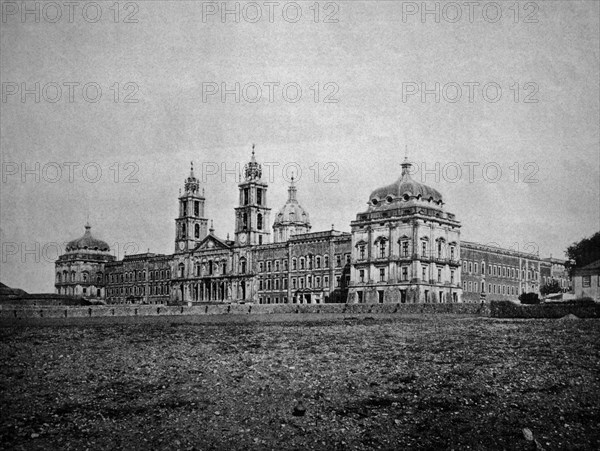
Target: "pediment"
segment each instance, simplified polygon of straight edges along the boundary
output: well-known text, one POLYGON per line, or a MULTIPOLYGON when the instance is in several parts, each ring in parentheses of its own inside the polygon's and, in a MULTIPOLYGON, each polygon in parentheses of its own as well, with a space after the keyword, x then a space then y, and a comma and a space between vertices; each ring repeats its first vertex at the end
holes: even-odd
POLYGON ((223 240, 221 240, 213 235, 209 235, 203 239, 194 250, 213 250, 230 249, 230 246, 226 244, 223 240))

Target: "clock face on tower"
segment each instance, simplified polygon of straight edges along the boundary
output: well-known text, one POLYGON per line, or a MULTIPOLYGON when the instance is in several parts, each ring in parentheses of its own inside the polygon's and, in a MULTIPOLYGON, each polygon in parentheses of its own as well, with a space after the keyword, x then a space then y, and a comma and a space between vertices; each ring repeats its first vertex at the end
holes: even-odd
POLYGON ((246 235, 241 234, 239 239, 241 244, 245 244, 246 240, 246 235))
POLYGON ((180 250, 184 250, 185 244, 184 242, 179 242, 179 248, 180 250))

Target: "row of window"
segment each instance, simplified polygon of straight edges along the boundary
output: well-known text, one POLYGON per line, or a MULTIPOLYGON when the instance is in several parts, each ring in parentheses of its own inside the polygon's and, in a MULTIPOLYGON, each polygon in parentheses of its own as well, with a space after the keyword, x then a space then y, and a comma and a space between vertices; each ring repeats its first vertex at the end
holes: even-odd
MULTIPOLYGON (((181 201, 180 212, 180 217, 184 217, 188 215, 187 204, 188 203, 185 199, 181 201)), ((194 201, 193 204, 193 208, 194 216, 199 217, 200 215, 200 202, 198 201, 194 201)))
MULTIPOLYGON (((291 288, 292 290, 308 288, 329 288, 329 276, 322 276, 324 277, 308 275, 304 277, 292 277, 290 280, 291 288)), ((259 290, 264 290, 268 291, 273 290, 287 290, 288 286, 287 278, 275 279, 259 279, 259 290)), ((340 287, 341 283, 341 277, 336 275, 336 287, 340 287)))
MULTIPOLYGON (((111 283, 127 283, 137 281, 146 281, 146 270, 128 271, 130 272, 110 274, 109 279, 111 283)), ((164 269, 162 270, 157 270, 149 271, 150 280, 159 280, 170 279, 170 269, 164 269)))
MULTIPOLYGON (((409 281, 409 266, 401 266, 401 281, 409 281)), ((424 264, 421 269, 421 279, 424 281, 428 280, 429 266, 424 264)), ((436 267, 437 271, 437 276, 436 280, 438 284, 443 282, 443 267, 436 267)), ((386 268, 379 268, 379 282, 386 282, 386 268)), ((359 282, 364 283, 365 281, 365 270, 359 270, 359 282)), ((450 270, 450 283, 453 284, 455 283, 455 270, 450 270)))
MULTIPOLYGON (((421 257, 427 257, 434 256, 441 259, 445 258, 449 255, 449 259, 455 259, 457 253, 456 251, 456 247, 453 243, 446 247, 444 239, 436 239, 436 251, 435 255, 429 250, 429 243, 427 238, 421 238, 421 257)), ((384 258, 388 257, 388 251, 391 251, 391 246, 388 247, 387 238, 383 237, 379 237, 375 240, 375 244, 377 247, 377 254, 376 258, 384 258)), ((399 255, 404 258, 408 258, 410 255, 411 240, 407 239, 401 240, 399 242, 399 255)), ((363 260, 367 258, 366 249, 366 243, 362 243, 358 245, 358 259, 363 260)))
MULTIPOLYGON (((303 257, 293 257, 291 260, 291 270, 309 270, 329 267, 329 255, 319 256, 310 255, 303 257)), ((287 271, 288 269, 288 263, 287 259, 282 259, 280 265, 280 260, 266 261, 260 261, 258 264, 258 268, 259 272, 279 272, 280 270, 287 271)), ((336 267, 341 267, 344 255, 340 254, 336 254, 335 257, 336 267)), ((351 259, 351 254, 345 254, 345 263, 350 265, 351 259)))
POLYGON ((463 281, 463 291, 467 292, 482 293, 494 294, 503 295, 518 295, 518 288, 515 286, 511 286, 496 284, 488 284, 488 288, 486 293, 485 282, 478 283, 478 282, 467 281, 463 281))
MULTIPOLYGON (((87 270, 81 273, 81 279, 77 281, 77 275, 76 271, 67 272, 69 271, 63 271, 61 275, 60 271, 56 273, 56 283, 64 283, 80 281, 83 282, 91 282, 92 280, 87 270)), ((99 272, 96 276, 96 283, 102 283, 103 279, 103 274, 99 272)))
MULTIPOLYGON (((495 276, 515 279, 519 279, 519 271, 521 275, 521 279, 525 279, 527 274, 527 280, 538 279, 538 272, 534 270, 528 270, 522 269, 520 272, 518 268, 505 266, 487 264, 487 274, 495 276)), ((482 275, 486 275, 486 263, 482 261, 480 267, 478 262, 466 261, 463 261, 463 273, 478 274, 480 269, 482 275)))
MULTIPOLYGON (((107 288, 107 293, 109 296, 124 295, 145 295, 146 291, 145 286, 131 286, 129 287, 111 287, 107 288)), ((149 295, 169 295, 169 285, 165 283, 161 284, 149 286, 149 295)))
POLYGON ((567 280, 562 277, 558 278, 556 278, 549 276, 543 276, 543 284, 547 284, 554 280, 558 281, 561 288, 565 288, 569 286, 567 280))

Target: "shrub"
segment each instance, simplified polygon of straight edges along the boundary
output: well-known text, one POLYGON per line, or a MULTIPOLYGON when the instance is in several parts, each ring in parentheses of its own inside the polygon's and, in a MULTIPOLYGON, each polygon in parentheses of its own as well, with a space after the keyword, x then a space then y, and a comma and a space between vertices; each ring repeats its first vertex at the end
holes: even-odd
POLYGON ((539 304, 540 302, 539 298, 537 293, 531 292, 527 293, 523 293, 519 295, 519 301, 523 304, 539 304))

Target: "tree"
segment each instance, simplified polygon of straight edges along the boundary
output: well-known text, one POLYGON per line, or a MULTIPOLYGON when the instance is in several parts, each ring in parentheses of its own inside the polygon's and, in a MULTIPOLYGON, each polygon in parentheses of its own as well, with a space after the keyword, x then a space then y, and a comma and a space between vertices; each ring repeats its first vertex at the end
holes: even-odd
POLYGON ((600 232, 596 232, 593 236, 586 238, 574 243, 564 252, 569 260, 566 265, 569 272, 571 274, 574 267, 581 267, 599 259, 600 259, 600 232))
POLYGON ((547 283, 541 286, 540 289, 540 293, 544 296, 549 295, 547 294, 558 293, 562 291, 562 290, 558 281, 554 279, 552 279, 547 283))
POLYGON ((521 303, 524 304, 539 304, 540 301, 537 293, 531 292, 527 292, 529 293, 521 293, 518 298, 521 303))

